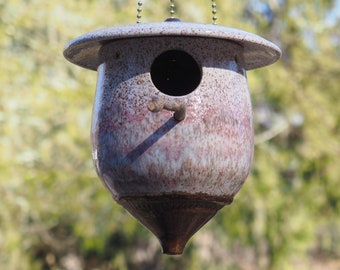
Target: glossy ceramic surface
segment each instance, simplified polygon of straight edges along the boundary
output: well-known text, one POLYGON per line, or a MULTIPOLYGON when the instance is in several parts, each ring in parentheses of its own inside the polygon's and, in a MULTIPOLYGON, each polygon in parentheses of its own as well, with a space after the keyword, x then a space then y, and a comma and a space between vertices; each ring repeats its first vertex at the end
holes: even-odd
POLYGON ((243 52, 245 69, 249 70, 269 65, 277 61, 281 55, 281 51, 276 45, 261 37, 251 33, 237 29, 218 25, 181 22, 160 22, 156 23, 151 23, 127 25, 102 29, 88 33, 73 40, 65 46, 64 55, 70 62, 83 67, 94 70, 100 65, 99 50, 106 43, 121 39, 147 37, 182 36, 199 37, 228 40, 240 44, 243 48, 243 52))
POLYGON ((175 22, 167 22, 117 27, 95 31, 72 41, 65 47, 64 56, 72 62, 86 68, 98 70, 97 92, 94 105, 91 137, 94 162, 99 176, 114 198, 159 238, 166 254, 181 254, 189 238, 225 205, 231 203, 250 171, 253 153, 253 132, 251 102, 247 83, 246 70, 271 64, 280 57, 280 50, 273 44, 255 35, 239 30, 217 26, 175 22), (176 118, 168 109, 182 107, 181 118, 176 118), (150 109, 150 102, 156 101, 163 106, 167 109, 150 109))

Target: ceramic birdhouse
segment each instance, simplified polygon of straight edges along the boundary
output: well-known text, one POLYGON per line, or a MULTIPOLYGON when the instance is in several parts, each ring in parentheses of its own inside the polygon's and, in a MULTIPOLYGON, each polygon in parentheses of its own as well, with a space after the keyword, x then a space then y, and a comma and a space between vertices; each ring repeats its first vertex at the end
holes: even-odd
POLYGON ((246 71, 271 64, 280 58, 280 49, 272 43, 256 35, 241 30, 214 25, 189 23, 171 19, 160 23, 144 23, 114 27, 91 32, 72 41, 65 47, 64 54, 69 61, 84 68, 97 71, 98 77, 94 104, 91 137, 93 159, 98 175, 115 200, 151 231, 160 241, 165 254, 181 254, 189 238, 215 215, 218 210, 231 203, 248 176, 253 159, 253 125, 251 101, 247 82, 246 71))

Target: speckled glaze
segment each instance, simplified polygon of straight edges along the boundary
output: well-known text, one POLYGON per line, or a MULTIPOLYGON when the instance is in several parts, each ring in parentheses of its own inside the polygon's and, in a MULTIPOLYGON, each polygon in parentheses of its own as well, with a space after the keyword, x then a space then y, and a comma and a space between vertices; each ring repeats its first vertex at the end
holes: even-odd
POLYGON ((93 158, 98 174, 115 199, 148 228, 160 239, 165 253, 172 254, 180 254, 189 238, 214 215, 223 206, 230 203, 243 184, 250 171, 253 154, 253 131, 251 102, 247 85, 246 70, 268 65, 276 61, 280 56, 280 50, 273 44, 255 35, 239 30, 212 25, 206 25, 176 22, 159 23, 124 26, 96 31, 74 40, 66 46, 64 54, 67 59, 80 66, 98 71, 97 89, 93 113, 92 131, 91 135, 93 158), (182 96, 167 95, 158 90, 153 83, 150 73, 151 66, 157 56, 169 50, 179 50, 189 53, 200 66, 202 78, 199 85, 193 92, 182 96), (147 104, 156 98, 171 102, 179 102, 186 105, 186 118, 182 121, 175 121, 172 112, 165 110, 155 113, 149 112, 147 104))
POLYGON ((245 69, 249 70, 269 65, 277 61, 281 55, 280 49, 274 44, 254 34, 238 29, 218 25, 180 22, 158 22, 156 23, 151 23, 127 25, 102 29, 88 33, 73 40, 65 46, 64 55, 69 61, 75 64, 88 69, 96 70, 101 63, 99 52, 102 46, 107 43, 122 39, 148 37, 183 36, 211 38, 233 41, 241 45, 243 49, 243 53, 245 69))
POLYGON ((146 37, 146 38, 119 40, 103 46, 100 53, 104 63, 99 66, 95 109, 93 115, 92 142, 95 165, 101 177, 107 185, 116 200, 124 196, 151 195, 180 192, 185 193, 232 197, 239 189, 249 172, 253 153, 253 135, 251 103, 248 91, 242 55, 242 48, 237 44, 222 40, 214 40, 198 37, 146 37), (149 71, 153 60, 162 52, 173 48, 190 52, 202 68, 202 79, 195 91, 185 96, 175 97, 164 95, 153 85, 149 71), (187 104, 187 115, 184 121, 178 123, 173 118, 171 112, 150 113, 146 106, 154 97, 161 97, 167 100, 175 99, 187 104))

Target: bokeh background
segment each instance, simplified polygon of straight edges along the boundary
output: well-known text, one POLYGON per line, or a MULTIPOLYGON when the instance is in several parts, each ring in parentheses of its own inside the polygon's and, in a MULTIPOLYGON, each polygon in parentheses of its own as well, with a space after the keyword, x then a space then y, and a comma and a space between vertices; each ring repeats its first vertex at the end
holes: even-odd
MULTIPOLYGON (((60 0, 56 1, 36 0, 0 0, 0 223, 0 269, 64 269, 69 270, 92 269, 190 269, 194 270, 225 269, 340 269, 340 90, 340 1, 317 0, 313 1, 285 0, 217 0, 218 24, 243 29, 265 37, 280 46, 283 52, 282 60, 270 67, 248 72, 249 83, 253 102, 255 129, 255 156, 251 174, 232 205, 226 207, 210 222, 193 237, 182 256, 164 256, 156 239, 123 209, 115 203, 97 178, 92 163, 89 141, 91 114, 96 82, 96 72, 82 69, 67 62, 62 55, 64 45, 71 39, 98 28, 136 23, 137 0, 60 0)), ((207 0, 176 1, 176 16, 185 21, 211 23, 211 1, 207 0)), ((142 22, 161 21, 167 18, 169 1, 143 0, 142 22)))

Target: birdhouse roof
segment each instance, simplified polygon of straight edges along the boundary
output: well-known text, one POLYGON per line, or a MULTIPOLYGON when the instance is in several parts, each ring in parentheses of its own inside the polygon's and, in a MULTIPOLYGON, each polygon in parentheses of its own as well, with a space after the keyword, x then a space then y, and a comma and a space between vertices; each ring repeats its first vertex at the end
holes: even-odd
POLYGON ((175 36, 180 37, 197 37, 214 38, 226 40, 238 43, 243 47, 243 53, 245 64, 245 68, 249 70, 269 65, 277 61, 281 55, 281 50, 273 43, 257 35, 241 30, 233 28, 210 24, 206 24, 179 22, 161 22, 157 23, 147 23, 119 26, 102 29, 90 32, 73 40, 66 45, 64 51, 64 57, 71 62, 82 67, 96 71, 100 63, 99 51, 103 45, 116 40, 131 38, 175 36))

